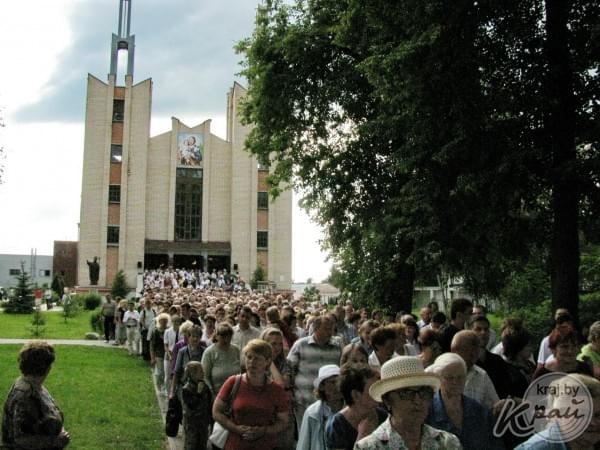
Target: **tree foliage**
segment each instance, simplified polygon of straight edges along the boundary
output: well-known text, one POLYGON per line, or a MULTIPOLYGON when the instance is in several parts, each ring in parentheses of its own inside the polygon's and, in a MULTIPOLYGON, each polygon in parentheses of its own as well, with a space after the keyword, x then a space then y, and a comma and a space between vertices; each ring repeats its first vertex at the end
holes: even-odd
POLYGON ((128 288, 125 275, 123 271, 119 270, 115 276, 112 285, 111 289, 111 293, 114 298, 120 297, 125 299, 129 292, 129 288, 128 288))
POLYGON ((16 278, 17 284, 14 290, 14 295, 10 297, 8 302, 3 309, 6 313, 25 314, 33 313, 35 301, 34 292, 29 274, 25 270, 25 262, 21 260, 21 269, 19 274, 16 278))
POLYGON ((252 275, 250 282, 250 285, 252 289, 257 289, 260 281, 261 282, 266 281, 266 274, 264 268, 259 264, 256 268, 252 275))
POLYGON ((250 151, 273 164, 269 182, 274 196, 290 182, 304 194, 302 204, 325 229, 326 243, 344 273, 350 290, 368 300, 409 310, 414 279, 432 273, 461 274, 475 295, 498 294, 508 276, 526 264, 532 251, 548 253, 554 304, 577 309, 578 219, 590 229, 598 226, 600 164, 598 103, 600 84, 598 72, 600 5, 594 0, 524 0, 519 2, 404 0, 298 0, 292 4, 279 0, 268 0, 258 9, 254 35, 237 46, 245 55, 244 73, 250 86, 243 111, 246 122, 254 124, 246 143, 250 151))

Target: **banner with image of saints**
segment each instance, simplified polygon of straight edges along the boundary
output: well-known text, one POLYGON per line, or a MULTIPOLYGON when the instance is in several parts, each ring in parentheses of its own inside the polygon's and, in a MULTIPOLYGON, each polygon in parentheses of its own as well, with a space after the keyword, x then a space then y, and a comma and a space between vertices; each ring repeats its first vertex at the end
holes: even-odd
POLYGON ((203 134, 179 132, 178 135, 177 165, 180 166, 197 167, 202 165, 203 153, 204 153, 203 134))

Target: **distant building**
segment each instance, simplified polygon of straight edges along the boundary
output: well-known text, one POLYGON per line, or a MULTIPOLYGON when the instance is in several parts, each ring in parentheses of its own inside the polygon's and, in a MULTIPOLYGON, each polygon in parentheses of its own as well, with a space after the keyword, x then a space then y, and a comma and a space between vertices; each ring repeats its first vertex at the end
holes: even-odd
POLYGON ((88 260, 98 257, 100 265, 99 286, 110 286, 118 270, 123 270, 131 287, 135 287, 137 276, 144 270, 166 266, 237 271, 248 281, 258 264, 262 265, 269 279, 281 289, 289 289, 291 284, 292 220, 292 191, 285 191, 273 202, 267 194, 268 167, 259 165, 257 159, 244 150, 244 142, 251 129, 239 120, 240 102, 247 91, 235 82, 227 96, 227 135, 225 141, 211 133, 211 120, 191 127, 172 117, 171 131, 150 138, 152 79, 133 84, 134 37, 129 31, 130 2, 121 0, 118 36, 113 34, 111 67, 107 83, 88 74, 78 257, 77 285, 89 285, 88 260), (129 50, 125 86, 117 85, 117 52, 124 49, 129 50))
POLYGON ((14 287, 17 283, 16 277, 20 275, 21 271, 21 262, 25 263, 24 267, 26 272, 30 275, 31 281, 41 287, 44 283, 51 284, 53 273, 53 256, 49 255, 28 255, 0 254, 0 286, 5 288, 14 287))
POLYGON ((295 283, 291 285, 294 292, 294 297, 297 298, 301 297, 303 295, 305 288, 310 287, 315 287, 319 291, 320 299, 321 303, 328 304, 336 301, 339 297, 341 293, 339 289, 332 285, 328 283, 295 283))

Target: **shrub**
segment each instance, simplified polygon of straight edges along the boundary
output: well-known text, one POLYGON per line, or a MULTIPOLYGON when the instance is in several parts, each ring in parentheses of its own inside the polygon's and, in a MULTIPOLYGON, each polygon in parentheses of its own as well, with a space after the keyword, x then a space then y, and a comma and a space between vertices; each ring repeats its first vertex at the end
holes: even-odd
POLYGON ((128 289, 124 272, 120 269, 115 276, 112 286, 111 291, 112 296, 115 298, 119 297, 126 298, 128 293, 129 293, 129 289, 128 289))
POLYGON ((45 329, 43 326, 46 322, 44 316, 42 315, 40 306, 37 306, 34 310, 32 321, 32 325, 31 332, 34 337, 39 337, 44 334, 45 329))
POLYGON ((92 330, 100 334, 104 334, 104 322, 103 317, 100 310, 97 310, 99 311, 93 313, 90 317, 90 325, 92 330))
POLYGON ((99 294, 95 293, 88 293, 84 298, 84 309, 87 310, 93 310, 100 306, 101 302, 101 297, 99 294))

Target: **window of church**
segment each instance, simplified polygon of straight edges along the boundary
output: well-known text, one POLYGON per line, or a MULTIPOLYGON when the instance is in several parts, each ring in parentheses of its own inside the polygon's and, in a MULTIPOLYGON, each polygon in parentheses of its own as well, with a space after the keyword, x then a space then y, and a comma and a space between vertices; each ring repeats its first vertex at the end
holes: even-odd
POLYGON ((119 242, 119 226, 109 225, 107 231, 107 244, 118 244, 119 242))
POLYGON ((268 209, 268 193, 266 192, 258 192, 258 203, 257 205, 258 209, 268 209))
POLYGON ((109 185, 109 202, 112 203, 120 203, 120 199, 121 187, 120 185, 109 185))
POLYGON ((268 231, 257 231, 257 247, 263 249, 269 248, 268 247, 268 231))

